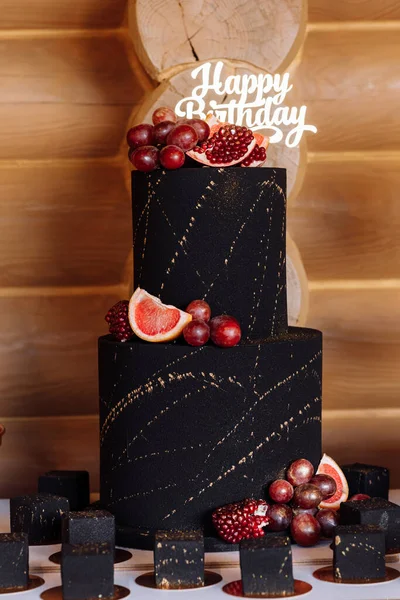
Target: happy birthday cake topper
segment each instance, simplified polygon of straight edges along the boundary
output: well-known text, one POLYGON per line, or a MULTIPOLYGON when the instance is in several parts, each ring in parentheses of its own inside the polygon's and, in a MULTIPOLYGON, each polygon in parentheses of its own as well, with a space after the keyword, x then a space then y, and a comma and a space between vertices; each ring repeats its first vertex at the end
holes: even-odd
POLYGON ((307 106, 303 105, 299 107, 291 107, 283 105, 287 95, 294 86, 290 83, 290 73, 272 75, 263 73, 223 76, 224 63, 220 61, 215 64, 210 62, 204 63, 192 71, 191 76, 194 80, 199 78, 201 82, 192 91, 192 96, 181 99, 175 106, 175 112, 180 117, 205 119, 208 113, 212 113, 222 122, 227 122, 238 125, 243 125, 255 131, 268 129, 274 131, 269 139, 269 143, 279 143, 284 139, 285 145, 290 148, 298 146, 305 130, 316 134, 317 128, 306 123, 307 106), (210 92, 221 97, 221 102, 213 99, 207 100, 207 96, 210 92), (285 133, 280 127, 285 126, 285 133), (236 98, 229 99, 234 94, 236 98))

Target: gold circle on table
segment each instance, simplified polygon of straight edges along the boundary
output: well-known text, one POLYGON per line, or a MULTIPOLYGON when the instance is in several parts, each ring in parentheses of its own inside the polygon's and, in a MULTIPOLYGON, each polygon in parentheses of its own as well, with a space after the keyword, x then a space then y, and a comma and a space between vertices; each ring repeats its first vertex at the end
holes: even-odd
POLYGON ((182 591, 192 591, 201 590, 205 588, 216 584, 222 581, 223 577, 219 574, 211 571, 204 571, 204 586, 185 588, 159 588, 156 586, 155 577, 154 571, 143 574, 137 577, 135 581, 138 585, 148 588, 155 589, 162 592, 169 591, 177 592, 182 591))
MULTIPOLYGON (((115 551, 114 564, 124 563, 132 558, 132 553, 126 550, 117 548, 115 551)), ((53 562, 54 564, 61 565, 61 558, 62 554, 60 550, 59 552, 53 554, 49 557, 49 561, 53 562)))
POLYGON ((28 592, 41 586, 45 583, 44 579, 38 576, 34 575, 29 575, 28 586, 26 589, 16 588, 0 589, 0 594, 18 594, 28 592))
POLYGON ((390 567, 386 567, 385 572, 385 577, 383 578, 366 580, 339 580, 335 579, 333 569, 330 565, 319 569, 313 572, 313 576, 317 579, 321 581, 342 585, 342 584, 353 585, 367 585, 383 583, 391 581, 396 579, 400 576, 400 572, 396 569, 390 567))
MULTIPOLYGON (((56 587, 50 588, 46 590, 42 593, 40 597, 44 600, 62 600, 62 589, 61 585, 56 587)), ((130 595, 131 591, 127 588, 123 586, 118 585, 114 585, 114 594, 112 598, 107 600, 120 600, 130 595)))
MULTIPOLYGON (((285 598, 298 596, 303 595, 309 593, 312 589, 312 585, 306 582, 300 580, 294 579, 294 592, 291 594, 286 594, 283 596, 250 596, 253 597, 257 597, 265 599, 270 598, 285 598)), ((225 593, 233 596, 247 598, 243 593, 242 580, 237 580, 229 583, 225 585, 222 589, 225 593)))

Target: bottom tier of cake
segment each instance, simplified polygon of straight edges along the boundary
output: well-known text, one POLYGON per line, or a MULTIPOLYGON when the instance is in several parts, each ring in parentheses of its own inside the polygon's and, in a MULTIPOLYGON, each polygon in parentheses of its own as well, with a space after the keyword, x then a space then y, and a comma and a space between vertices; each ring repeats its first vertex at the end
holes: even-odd
POLYGON ((263 498, 269 481, 283 474, 289 463, 297 458, 306 457, 316 465, 321 458, 321 399, 322 335, 319 331, 291 327, 288 334, 277 339, 223 349, 210 345, 195 349, 182 343, 152 344, 139 342, 119 343, 108 335, 99 339, 100 416, 101 428, 101 505, 115 515, 120 534, 118 543, 135 547, 151 547, 154 531, 162 529, 204 528, 206 536, 212 536, 211 513, 216 507, 250 497, 263 498))

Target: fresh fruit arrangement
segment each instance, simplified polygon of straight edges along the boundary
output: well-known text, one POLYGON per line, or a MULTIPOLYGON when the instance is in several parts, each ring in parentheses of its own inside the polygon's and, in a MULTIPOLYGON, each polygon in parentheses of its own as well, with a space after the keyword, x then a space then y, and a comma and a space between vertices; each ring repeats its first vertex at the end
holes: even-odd
POLYGON ((141 288, 137 288, 130 300, 123 300, 114 305, 108 312, 105 319, 109 326, 109 331, 117 340, 122 342, 127 341, 135 335, 143 340, 151 342, 166 342, 175 340, 182 334, 185 341, 192 346, 203 346, 211 339, 214 344, 222 348, 228 348, 237 345, 241 338, 241 330, 239 322, 233 317, 228 315, 221 315, 211 318, 211 309, 208 303, 203 300, 193 300, 184 311, 173 306, 163 304, 160 299, 150 294, 141 288))
POLYGON ((246 167, 256 167, 261 165, 266 161, 269 139, 258 133, 254 133, 248 128, 227 123, 221 123, 212 115, 207 116, 206 120, 196 119, 178 119, 174 111, 168 107, 159 107, 153 113, 152 118, 153 124, 143 123, 130 128, 127 134, 127 142, 129 147, 128 158, 138 171, 149 172, 162 167, 169 170, 180 169, 185 163, 187 155, 202 166, 227 167, 235 165, 246 167))
POLYGON ((269 501, 248 499, 240 503, 218 508, 213 514, 213 523, 219 535, 226 541, 234 543, 246 537, 261 537, 266 532, 281 532, 289 530, 293 541, 302 546, 313 546, 323 537, 329 538, 333 536, 334 529, 339 523, 338 505, 338 499, 346 502, 348 494, 347 483, 339 466, 328 456, 324 455, 315 475, 313 465, 306 459, 302 458, 295 461, 287 468, 286 479, 273 480, 268 489, 269 501), (249 521, 253 518, 259 505, 263 507, 263 516, 265 523, 259 527, 255 527, 255 536, 249 521), (252 506, 252 513, 248 516, 244 515, 242 506, 252 506), (325 507, 332 498, 331 507, 325 507), (247 527, 243 529, 243 519, 247 527))

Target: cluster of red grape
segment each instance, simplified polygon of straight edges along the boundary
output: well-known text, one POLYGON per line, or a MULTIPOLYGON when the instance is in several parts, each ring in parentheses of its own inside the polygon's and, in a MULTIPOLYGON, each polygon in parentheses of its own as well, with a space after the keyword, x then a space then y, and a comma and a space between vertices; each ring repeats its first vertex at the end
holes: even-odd
POLYGON ((147 172, 152 171, 160 166, 170 170, 181 168, 185 161, 185 153, 193 149, 198 143, 202 143, 209 137, 210 131, 209 125, 201 119, 182 119, 178 121, 177 116, 171 108, 161 107, 154 111, 152 117, 153 125, 145 123, 132 127, 127 134, 127 140, 129 148, 128 157, 137 170, 147 172))
POLYGON ((334 528, 339 524, 339 518, 336 511, 329 509, 318 509, 321 502, 333 496, 337 489, 335 480, 328 475, 322 474, 314 475, 314 467, 307 459, 298 459, 291 464, 286 473, 286 479, 279 479, 272 482, 268 491, 271 501, 275 503, 270 505, 267 514, 270 520, 266 530, 277 532, 286 530, 290 528, 291 535, 294 541, 302 546, 311 546, 316 544, 322 536, 327 537, 332 537, 334 528))
POLYGON ((186 342, 192 346, 202 346, 208 342, 210 338, 215 345, 226 348, 234 346, 238 344, 241 338, 241 330, 239 322, 233 317, 228 315, 222 315, 211 318, 211 309, 208 303, 203 300, 194 300, 186 307, 186 312, 192 315, 192 321, 187 324, 183 331, 183 335, 186 342))

